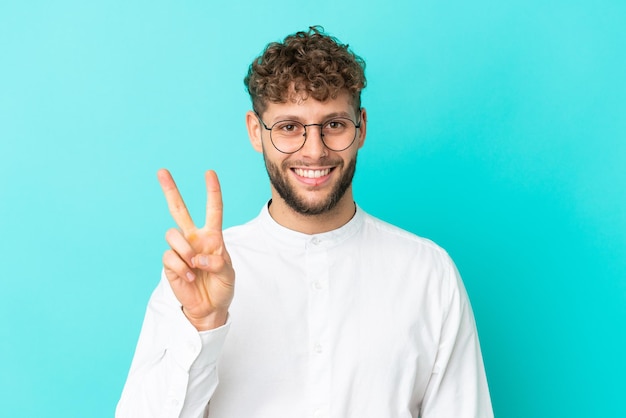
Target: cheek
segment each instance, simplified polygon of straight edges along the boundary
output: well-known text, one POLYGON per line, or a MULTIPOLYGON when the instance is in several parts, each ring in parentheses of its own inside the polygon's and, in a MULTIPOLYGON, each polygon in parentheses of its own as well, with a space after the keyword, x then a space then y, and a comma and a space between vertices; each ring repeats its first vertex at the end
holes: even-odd
POLYGON ((275 150, 269 150, 266 148, 263 149, 263 156, 267 165, 268 163, 278 168, 285 169, 288 164, 288 159, 284 157, 284 155, 275 150))
POLYGON ((345 150, 350 152, 348 154, 343 156, 344 161, 347 163, 357 158, 358 152, 362 144, 356 142, 347 150, 345 150))

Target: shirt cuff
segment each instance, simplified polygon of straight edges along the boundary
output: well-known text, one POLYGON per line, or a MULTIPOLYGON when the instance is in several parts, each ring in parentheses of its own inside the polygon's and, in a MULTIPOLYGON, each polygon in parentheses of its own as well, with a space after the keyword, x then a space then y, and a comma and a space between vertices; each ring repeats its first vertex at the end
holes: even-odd
POLYGON ((195 328, 184 315, 181 309, 179 308, 175 319, 172 324, 173 328, 171 335, 173 336, 169 349, 176 363, 185 370, 204 368, 213 366, 217 363, 230 328, 230 315, 227 321, 223 326, 211 330, 198 332, 195 328))
POLYGON ((198 333, 201 341, 201 350, 196 359, 192 365, 192 368, 204 368, 215 364, 219 358, 229 330, 230 328, 230 315, 229 315, 225 324, 212 330, 204 331, 198 333))

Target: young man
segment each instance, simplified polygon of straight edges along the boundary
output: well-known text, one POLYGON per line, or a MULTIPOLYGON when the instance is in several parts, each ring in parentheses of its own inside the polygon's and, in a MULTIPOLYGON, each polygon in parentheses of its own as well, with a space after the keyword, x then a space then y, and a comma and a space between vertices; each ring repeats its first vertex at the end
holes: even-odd
POLYGON ((254 108, 245 116, 252 147, 263 154, 271 185, 271 198, 258 217, 248 223, 222 232, 222 199, 215 172, 206 173, 208 199, 205 227, 194 226, 170 174, 163 169, 157 174, 178 229, 168 230, 162 279, 151 298, 131 369, 117 411, 117 417, 203 417, 219 418, 374 417, 493 417, 476 329, 469 301, 456 269, 446 253, 435 244, 369 216, 355 204, 351 186, 358 152, 366 138, 367 115, 360 103, 360 91, 365 87, 364 62, 346 47, 314 27, 267 46, 262 55, 253 62, 245 80, 254 108))

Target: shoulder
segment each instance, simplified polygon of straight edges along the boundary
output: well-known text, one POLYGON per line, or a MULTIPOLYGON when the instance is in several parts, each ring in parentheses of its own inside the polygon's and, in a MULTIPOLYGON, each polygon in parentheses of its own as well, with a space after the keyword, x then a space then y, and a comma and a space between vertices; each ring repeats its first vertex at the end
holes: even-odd
POLYGON ((431 282, 448 288, 457 286, 460 278, 456 265, 446 250, 431 240, 420 236, 368 214, 365 214, 362 232, 362 245, 368 249, 366 253, 382 261, 389 266, 393 266, 393 270, 400 272, 408 277, 429 277, 431 282))
POLYGON ((447 262, 451 261, 447 251, 431 240, 423 237, 382 220, 364 212, 364 222, 363 233, 368 241, 375 240, 381 248, 388 245, 394 252, 403 249, 413 252, 418 251, 447 262))
POLYGON ((428 294, 432 303, 438 303, 442 309, 449 304, 453 297, 463 292, 463 285, 458 271, 454 262, 446 250, 431 240, 420 236, 368 214, 365 214, 360 245, 366 248, 365 254, 368 266, 379 263, 386 267, 388 281, 396 279, 409 294, 417 288, 424 290, 416 293, 423 294, 428 294))

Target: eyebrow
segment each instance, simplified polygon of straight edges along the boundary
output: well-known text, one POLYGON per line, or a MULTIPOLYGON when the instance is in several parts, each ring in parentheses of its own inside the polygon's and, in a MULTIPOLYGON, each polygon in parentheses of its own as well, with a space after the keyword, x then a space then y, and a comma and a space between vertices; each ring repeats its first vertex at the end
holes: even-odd
MULTIPOLYGON (((288 120, 298 121, 299 122, 304 123, 303 118, 300 116, 288 114, 283 115, 279 115, 272 119, 272 123, 288 120)), ((322 118, 321 122, 323 122, 336 117, 343 117, 351 119, 352 116, 346 111, 340 111, 338 112, 334 112, 327 114, 322 118)))

